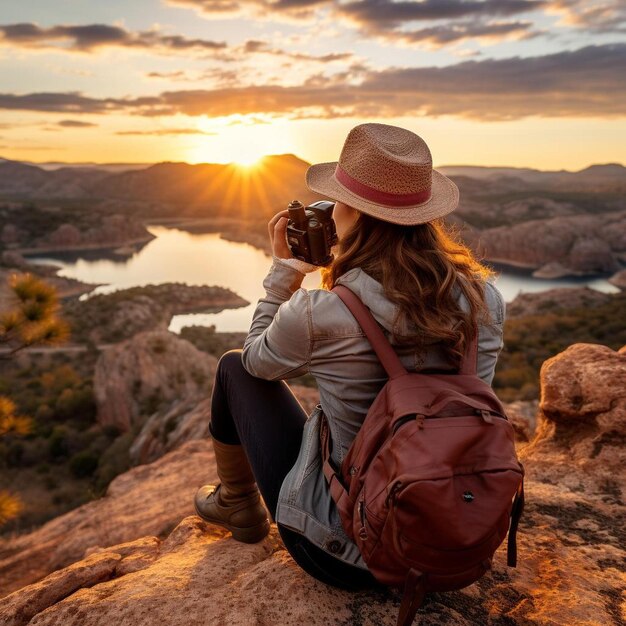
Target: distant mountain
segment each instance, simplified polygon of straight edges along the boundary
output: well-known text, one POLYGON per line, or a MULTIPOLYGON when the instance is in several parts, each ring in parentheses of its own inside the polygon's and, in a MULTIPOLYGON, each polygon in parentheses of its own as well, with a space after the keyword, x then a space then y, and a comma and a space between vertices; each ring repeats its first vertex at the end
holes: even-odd
POLYGON ((463 176, 493 182, 497 182, 501 185, 513 182, 522 181, 525 185, 536 189, 558 191, 576 191, 591 192, 595 191, 610 192, 626 191, 626 166, 615 163, 593 165, 578 171, 573 172, 565 170, 545 171, 527 168, 492 167, 470 166, 439 166, 435 168, 447 176, 454 177, 463 176))
POLYGON ((90 186, 96 181, 108 175, 106 171, 96 169, 63 167, 52 171, 48 171, 36 166, 5 159, 0 159, 0 196, 18 199, 86 198, 89 191, 90 186))
MULTIPOLYGON (((53 162, 41 162, 23 161, 22 163, 35 166, 45 170, 54 170, 62 168, 66 168, 88 170, 97 169, 112 172, 116 172, 134 169, 142 169, 150 166, 152 163, 103 163, 87 162, 75 163, 53 162)), ((7 159, 0 158, 0 162, 7 159)))
MULTIPOLYGON (((320 198, 306 189, 305 173, 310 164, 292 154, 266 156, 256 167, 245 168, 232 164, 188 163, 167 161, 145 166, 140 164, 33 164, 0 158, 0 199, 13 200, 70 201, 85 200, 93 207, 102 206, 109 212, 139 213, 146 216, 182 215, 197 216, 230 215, 235 216, 259 214, 264 216, 273 215, 294 199, 309 202, 320 198)), ((618 163, 591 165, 577 172, 560 171, 545 171, 529 168, 467 166, 442 166, 435 168, 454 179, 461 191, 461 211, 466 217, 475 216, 475 226, 499 225, 488 221, 500 211, 494 212, 492 204, 499 206, 521 197, 554 193, 569 196, 562 201, 580 202, 580 206, 567 208, 567 213, 621 209, 626 188, 626 168, 618 163), (576 194, 588 197, 586 206, 576 194)))
POLYGON ((317 198, 305 187, 304 176, 309 164, 292 154, 266 156, 253 168, 243 168, 233 164, 190 164, 183 162, 162 162, 143 168, 112 172, 94 167, 63 167, 51 171, 16 161, 0 160, 0 198, 12 200, 70 200, 84 199, 97 204, 115 205, 120 210, 136 210, 145 215, 155 214, 162 215, 169 214, 202 216, 221 215, 249 215, 256 211, 264 216, 273 215, 295 198, 307 203, 317 198))

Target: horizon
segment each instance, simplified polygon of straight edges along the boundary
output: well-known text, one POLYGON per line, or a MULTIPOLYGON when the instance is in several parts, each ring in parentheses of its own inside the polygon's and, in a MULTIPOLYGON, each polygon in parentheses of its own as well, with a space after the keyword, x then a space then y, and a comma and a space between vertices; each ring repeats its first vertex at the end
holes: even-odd
POLYGON ((283 2, 244 0, 239 4, 209 0, 138 0, 125 8, 114 3, 65 3, 53 6, 46 0, 32 0, 28 3, 6 3, 0 9, 0 150, 11 160, 34 163, 96 164, 176 162, 247 165, 266 155, 291 153, 308 163, 336 161, 350 128, 367 121, 401 126, 419 134, 430 147, 434 163, 464 163, 434 167, 498 167, 577 172, 596 163, 626 163, 626 83, 622 77, 626 59, 626 12, 620 0, 607 0, 600 10, 591 10, 584 0, 517 0, 508 3, 495 0, 406 1, 374 0, 283 2))
MULTIPOLYGON (((165 163, 195 165, 230 165, 253 169, 260 164, 263 159, 271 157, 284 157, 291 156, 311 165, 311 162, 294 153, 282 153, 280 154, 268 154, 261 156, 258 160, 246 165, 234 161, 226 163, 204 161, 196 162, 191 162, 183 160, 166 160, 139 162, 119 161, 113 162, 77 161, 73 162, 63 161, 36 161, 13 159, 7 159, 0 154, 0 160, 21 162, 36 166, 54 165, 81 166, 139 166, 143 165, 150 166, 165 163)), ((592 167, 615 166, 626 168, 626 163, 612 161, 602 163, 594 162, 575 170, 564 168, 550 170, 540 169, 536 167, 526 166, 496 165, 476 165, 467 163, 463 164, 433 164, 433 169, 444 168, 471 168, 494 169, 524 169, 557 173, 561 172, 576 173, 592 167)))

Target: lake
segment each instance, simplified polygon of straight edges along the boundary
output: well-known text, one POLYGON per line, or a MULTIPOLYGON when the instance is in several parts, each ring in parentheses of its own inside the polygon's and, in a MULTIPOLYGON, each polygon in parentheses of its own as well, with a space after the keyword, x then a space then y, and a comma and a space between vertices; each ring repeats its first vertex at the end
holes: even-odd
MULTIPOLYGON (((174 315, 169 329, 178 333, 183 326, 196 325, 215 325, 217 330, 223 332, 248 332, 257 301, 266 294, 262 284, 271 264, 271 257, 264 252, 248 244, 228 241, 220 238, 218 233, 190 233, 180 229, 150 224, 147 229, 156 237, 131 257, 124 258, 102 251, 77 251, 26 255, 30 260, 61 266, 58 275, 90 283, 102 283, 88 294, 83 294, 82 299, 97 293, 106 293, 128 287, 171 282, 182 282, 191 285, 217 285, 229 288, 252 303, 246 307, 225 310, 215 314, 174 315)), ((495 282, 508 303, 520 292, 535 292, 557 287, 587 286, 600 291, 614 293, 620 291, 604 278, 592 277, 573 277, 558 279, 538 279, 531 276, 529 270, 514 268, 493 263, 492 267, 499 273, 495 282)), ((319 288, 320 272, 305 275, 302 286, 308 289, 319 288)))

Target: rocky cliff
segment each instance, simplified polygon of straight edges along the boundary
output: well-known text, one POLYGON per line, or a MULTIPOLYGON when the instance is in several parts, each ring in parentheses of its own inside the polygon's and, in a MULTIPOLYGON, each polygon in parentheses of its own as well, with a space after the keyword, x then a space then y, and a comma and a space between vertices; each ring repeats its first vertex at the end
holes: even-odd
POLYGON ((538 292, 520 293, 510 302, 506 304, 506 319, 546 313, 547 311, 564 310, 580 307, 592 308, 609 302, 613 296, 588 287, 565 287, 545 290, 538 292))
POLYGON ((151 330, 166 330, 169 326, 173 315, 199 312, 206 313, 216 313, 226 309, 243 307, 251 304, 231 290, 221 286, 189 285, 178 282, 169 282, 156 285, 152 284, 121 289, 108 293, 93 294, 85 300, 73 299, 64 303, 63 315, 72 326, 72 342, 113 343, 128 339, 141 332, 151 330))
MULTIPOLYGON (((0 593, 8 593, 0 602, 0 623, 10 626, 60 624, 64 626, 115 623, 138 625, 213 624, 394 625, 400 601, 397 593, 346 592, 321 584, 300 569, 285 550, 274 526, 268 538, 251 546, 235 542, 229 534, 192 514, 192 496, 198 486, 216 478, 210 442, 204 439, 185 443, 151 464, 137 467, 112 481, 106 496, 56 519, 31 534, 0 542, 0 593)), ((518 567, 507 568, 505 544, 497 551, 492 571, 462 591, 429 594, 414 623, 419 624, 559 626, 616 626, 626 619, 622 595, 626 578, 624 567, 624 440, 626 436, 626 345, 618 353, 598 344, 576 344, 543 364, 536 430, 528 443, 518 443, 518 454, 526 469, 526 504, 518 535, 518 567)))
MULTIPOLYGON (((142 222, 134 217, 120 214, 104 215, 94 215, 84 224, 77 224, 70 222, 64 222, 50 230, 40 233, 35 228, 32 232, 29 224, 17 224, 13 222, 19 218, 9 214, 0 233, 0 243, 12 248, 18 248, 22 252, 40 252, 54 250, 64 250, 112 247, 123 245, 142 244, 152 240, 155 236, 148 232, 142 222)), ((40 222, 45 211, 43 208, 39 213, 40 222)), ((50 219, 51 227, 54 223, 54 219, 50 219)))
POLYGON ((617 211, 598 215, 578 215, 532 220, 513 225, 484 229, 472 243, 474 247, 484 250, 484 256, 493 261, 499 261, 538 269, 534 275, 538 277, 551 278, 573 274, 581 275, 605 272, 616 272, 621 269, 620 258, 626 248, 626 211, 617 211))

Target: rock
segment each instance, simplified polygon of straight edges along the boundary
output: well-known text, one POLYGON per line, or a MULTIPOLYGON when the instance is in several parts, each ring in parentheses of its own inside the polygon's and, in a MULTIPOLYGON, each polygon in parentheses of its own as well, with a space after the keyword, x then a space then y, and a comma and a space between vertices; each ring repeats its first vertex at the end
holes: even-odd
POLYGON ((1 256, 1 260, 3 265, 14 268, 28 269, 30 265, 29 263, 19 252, 10 250, 4 250, 1 256))
POLYGON ((626 268, 616 273, 608 279, 608 282, 618 287, 622 290, 626 290, 626 268))
POLYGON ((81 242, 81 231, 75 226, 68 223, 64 223, 46 237, 47 241, 50 245, 61 246, 75 246, 81 242))
MULTIPOLYGON (((107 623, 143 625, 226 624, 245 626, 252 624, 279 624, 287 626, 395 625, 399 608, 399 595, 396 590, 348 592, 323 584, 300 569, 283 546, 274 523, 269 536, 257 544, 240 544, 222 529, 193 516, 184 518, 164 541, 151 536, 136 544, 139 568, 125 574, 123 564, 135 557, 135 545, 112 546, 7 597, 1 603, 0 617, 7 626, 94 626, 107 623), (83 571, 84 586, 76 592, 76 571, 83 571), (17 607, 27 607, 27 615, 16 612, 17 607), (96 571, 93 558, 102 568, 96 571)), ((620 590, 619 569, 623 551, 608 514, 572 492, 550 485, 531 483, 528 490, 528 504, 521 529, 517 569, 506 567, 504 547, 497 550, 492 570, 475 583, 459 591, 428 594, 414 622, 474 626, 478 624, 536 624, 542 626, 580 624, 603 626, 619 615, 620 590)))
POLYGON ((216 286, 196 285, 188 285, 179 282, 154 285, 137 286, 106 293, 91 294, 89 298, 65 303, 64 314, 73 327, 73 337, 76 342, 115 343, 130 338, 139 332, 158 329, 167 330, 174 314, 186 314, 194 312, 205 312, 216 313, 228 308, 246 306, 250 303, 229 289, 216 286))
POLYGON ((198 350, 189 342, 168 331, 158 330, 141 333, 104 351, 96 362, 94 378, 94 394, 98 410, 97 421, 103 425, 114 425, 124 432, 141 425, 142 421, 161 409, 168 407, 173 409, 178 403, 200 400, 209 394, 217 363, 217 358, 198 350))
POLYGON ((167 452, 177 447, 184 442, 195 439, 202 439, 210 436, 209 427, 211 412, 211 397, 207 396, 201 400, 195 398, 183 399, 172 406, 156 412, 148 418, 129 450, 130 459, 133 464, 140 464, 152 462, 167 452))
POLYGON ((172 315, 171 308, 146 295, 140 293, 123 299, 119 295, 114 299, 117 292, 113 294, 96 294, 85 300, 75 300, 65 306, 65 316, 79 329, 74 338, 76 342, 83 342, 89 340, 95 343, 111 343, 130 338, 141 332, 155 330, 167 331, 172 315))
POLYGON ((147 535, 166 536, 185 517, 194 513, 193 494, 203 484, 217 480, 213 448, 209 439, 188 442, 153 463, 136 467, 117 477, 111 482, 104 497, 86 504, 48 522, 33 532, 13 538, 0 538, 0 597, 40 579, 50 573, 81 559, 88 552, 114 545, 134 541, 147 535))
POLYGON ((114 575, 116 566, 121 559, 120 555, 113 553, 105 553, 93 555, 66 568, 51 574, 39 584, 32 585, 19 592, 12 594, 4 600, 0 608, 0 618, 5 625, 24 625, 29 623, 34 616, 79 590, 87 588, 98 583, 109 579, 114 575))
POLYGON ((538 292, 520 293, 506 306, 506 318, 510 319, 527 315, 535 315, 558 310, 563 310, 581 307, 593 307, 601 305, 611 300, 612 294, 605 293, 588 287, 559 287, 538 292))
POLYGON ((536 416, 538 404, 537 400, 525 401, 519 400, 509 403, 505 403, 505 407, 506 413, 514 429, 517 443, 523 444, 525 442, 529 442, 533 437, 536 425, 536 416))
MULTIPOLYGON (((130 456, 132 464, 141 464, 151 462, 162 456, 166 452, 174 449, 186 441, 210 437, 209 425, 211 414, 211 398, 208 396, 201 400, 184 398, 170 407, 155 413, 147 420, 130 448, 130 456)), ((306 413, 309 415, 319 401, 319 393, 317 389, 295 385, 289 385, 306 413)))
MULTIPOLYGON (((0 600, 0 622, 9 626, 92 626, 111 623, 137 626, 199 624, 258 624, 350 626, 356 624, 395 625, 400 602, 397 590, 348 592, 320 583, 298 567, 284 547, 274 523, 268 537, 256 544, 237 543, 226 531, 189 513, 158 533, 154 517, 170 514, 170 523, 190 503, 196 488, 207 476, 197 477, 197 467, 206 468, 207 441, 191 441, 151 464, 137 467, 114 480, 105 497, 54 520, 31 535, 5 542, 0 551, 0 584, 13 593, 0 600), (46 551, 58 544, 65 561, 55 573, 43 572, 46 551), (4 566, 7 550, 14 556, 14 569, 4 566), (49 533, 60 519, 63 533, 49 533)), ((542 392, 535 436, 517 452, 524 465, 526 501, 518 532, 518 567, 506 566, 506 541, 496 550, 492 570, 466 589, 428 594, 417 614, 416 624, 540 626, 602 626, 623 622, 622 596, 624 579, 623 486, 626 385, 626 346, 617 352, 596 344, 576 344, 545 363, 541 371, 542 392)), ((521 418, 533 412, 531 404, 506 407, 521 418)))
POLYGON ((113 245, 132 241, 141 242, 155 238, 146 229, 142 222, 135 217, 126 215, 115 214, 113 215, 103 215, 101 224, 89 228, 82 233, 82 238, 85 243, 92 244, 100 244, 113 245))
MULTIPOLYGON (((569 257, 568 265, 576 271, 586 272, 591 271, 609 271, 618 269, 619 266, 612 254, 612 250, 610 245, 606 240, 593 236, 578 237, 574 242, 569 252, 568 259, 569 257)), ((623 225, 626 227, 626 220, 623 225)))
POLYGON ((559 278, 567 276, 573 273, 571 269, 564 266, 558 261, 552 261, 542 266, 538 269, 532 272, 532 276, 536 278, 549 279, 559 278))
POLYGON ((10 223, 6 223, 3 227, 0 233, 0 243, 5 244, 11 244, 18 243, 22 237, 25 233, 14 224, 10 223))
MULTIPOLYGON (((569 347, 563 352, 545 361, 540 370, 541 392, 535 437, 523 451, 523 456, 531 459, 534 472, 570 488, 578 487, 582 475, 586 493, 598 493, 598 483, 616 485, 626 463, 626 348, 616 352, 603 345, 580 343, 569 347)), ((621 485, 617 489, 621 501, 621 485)))
POLYGON ((535 219, 516 224, 485 229, 480 234, 478 242, 472 243, 488 260, 535 268, 544 268, 542 275, 547 274, 551 277, 569 274, 582 275, 616 271, 621 268, 616 256, 626 248, 623 234, 626 230, 626 211, 615 211, 596 215, 572 215, 555 217, 547 219, 535 219))

